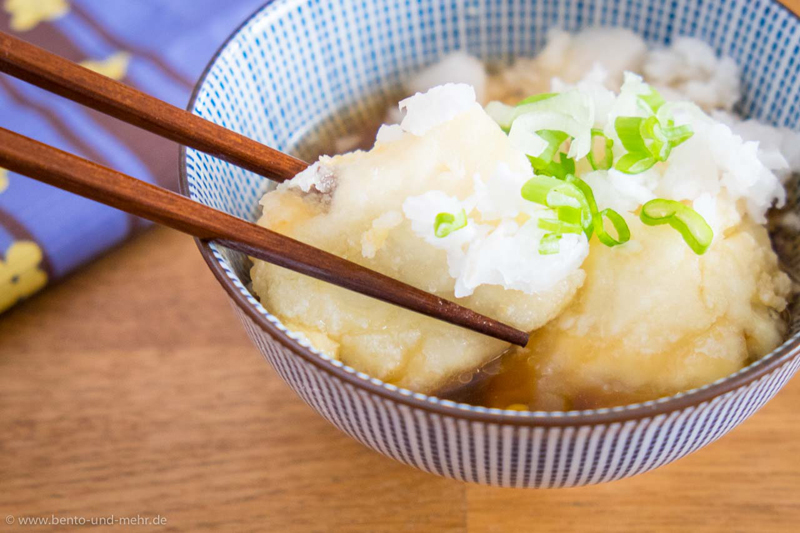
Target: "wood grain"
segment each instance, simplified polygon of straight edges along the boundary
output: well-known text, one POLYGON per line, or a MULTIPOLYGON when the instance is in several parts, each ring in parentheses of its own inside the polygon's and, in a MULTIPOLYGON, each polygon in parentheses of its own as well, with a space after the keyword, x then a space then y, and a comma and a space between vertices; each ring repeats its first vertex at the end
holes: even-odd
MULTIPOLYGON (((640 477, 601 486, 566 490, 520 491, 470 486, 424 474, 374 453, 333 428, 290 391, 251 345, 189 237, 162 228, 149 233, 0 319, 0 532, 6 515, 45 516, 165 516, 168 521, 161 531, 193 531, 222 528, 244 531, 633 531, 793 531, 800 519, 800 390, 797 378, 758 414, 718 442, 681 461, 640 477)), ((33 526, 7 530, 38 531, 33 526)))
MULTIPOLYGON (((190 239, 169 230, 155 230, 0 319, 0 527, 2 531, 38 531, 35 527, 6 527, 5 515, 73 515, 88 516, 161 514, 169 521, 156 531, 196 531, 214 529, 245 531, 447 531, 794 532, 800 522, 800 380, 796 377, 765 408, 721 440, 676 463, 632 479, 599 486, 565 490, 525 491, 469 486, 418 472, 367 450, 326 423, 289 390, 252 347, 190 239)), ((784 2, 797 12, 800 0, 784 2)))
POLYGON ((193 531, 218 527, 249 530, 324 530, 334 526, 368 528, 376 523, 408 529, 424 523, 445 530, 455 530, 464 520, 463 486, 429 477, 370 452, 317 416, 276 376, 248 340, 190 238, 158 229, 6 316, 0 324, 0 525, 6 515, 166 515, 168 529, 193 531), (373 502, 372 511, 363 507, 365 501, 373 502))

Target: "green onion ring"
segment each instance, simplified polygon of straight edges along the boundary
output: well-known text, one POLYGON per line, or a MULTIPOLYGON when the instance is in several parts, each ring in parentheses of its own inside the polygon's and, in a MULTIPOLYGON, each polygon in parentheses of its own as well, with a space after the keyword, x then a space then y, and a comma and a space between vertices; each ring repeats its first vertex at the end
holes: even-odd
POLYGON ((436 215, 434 223, 434 233, 436 237, 443 238, 460 229, 466 227, 467 223, 467 218, 465 210, 463 209, 455 215, 446 212, 442 212, 436 215))
POLYGON ((606 136, 602 130, 593 128, 591 131, 592 138, 601 137, 605 140, 604 158, 601 163, 596 163, 593 150, 590 150, 587 155, 587 158, 593 170, 607 170, 613 167, 613 140, 606 137, 606 136))
POLYGON ((599 240, 607 246, 611 247, 623 244, 629 241, 631 236, 629 228, 624 218, 617 212, 611 209, 604 209, 595 219, 595 231, 599 240), (617 233, 617 238, 612 237, 605 229, 604 224, 604 219, 608 219, 614 227, 617 233))
POLYGON ((557 219, 548 219, 542 218, 537 223, 538 227, 547 231, 559 234, 580 234, 583 230, 579 224, 574 224, 557 219))
POLYGON ((707 251, 713 240, 713 231, 704 218, 693 209, 675 200, 661 199, 655 199, 645 203, 640 212, 640 218, 645 225, 654 226, 668 224, 680 233, 686 243, 696 254, 701 255, 707 251))
POLYGON ((554 233, 549 233, 543 237, 540 241, 538 252, 542 255, 549 255, 556 254, 560 251, 560 247, 559 242, 562 237, 560 234, 554 233))

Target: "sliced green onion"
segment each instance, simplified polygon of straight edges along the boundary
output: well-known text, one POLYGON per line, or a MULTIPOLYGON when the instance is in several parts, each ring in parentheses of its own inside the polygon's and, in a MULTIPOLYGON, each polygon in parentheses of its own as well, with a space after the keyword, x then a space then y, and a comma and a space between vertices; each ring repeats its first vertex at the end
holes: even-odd
POLYGON ((642 123, 642 131, 646 143, 649 142, 649 150, 653 157, 658 161, 666 161, 671 151, 672 146, 668 139, 665 135, 661 126, 658 120, 655 116, 651 116, 642 123))
POLYGON ((513 124, 524 115, 531 115, 528 120, 532 123, 528 130, 533 131, 549 129, 566 131, 574 136, 582 129, 583 122, 591 119, 590 108, 587 104, 585 97, 576 91, 568 91, 563 93, 548 93, 532 96, 522 101, 517 106, 510 106, 494 101, 486 105, 485 110, 498 124, 504 131, 509 132, 513 124))
POLYGON ((535 133, 547 143, 547 148, 537 157, 531 157, 531 160, 541 161, 540 165, 544 166, 552 160, 562 145, 570 136, 566 133, 561 131, 551 130, 540 130, 535 133))
POLYGON ((559 234, 565 234, 569 233, 574 234, 579 234, 583 231, 581 225, 567 222, 557 219, 546 219, 542 218, 537 221, 538 227, 547 231, 559 234))
POLYGON ((573 175, 567 176, 567 182, 575 186, 581 193, 583 197, 584 208, 581 212, 581 226, 584 230, 586 237, 590 240, 595 229, 594 218, 598 210, 592 189, 587 183, 573 175))
POLYGON ((618 213, 611 209, 606 209, 601 212, 599 210, 591 188, 586 182, 574 176, 568 176, 568 182, 573 184, 580 189, 585 199, 588 210, 588 220, 584 218, 583 227, 588 239, 591 239, 592 233, 596 233, 600 241, 604 244, 611 247, 626 243, 630 240, 630 230, 624 218, 618 213), (617 238, 612 237, 605 229, 604 219, 607 219, 611 222, 617 233, 617 238))
POLYGON ((558 93, 540 93, 542 94, 533 95, 526 98, 519 102, 515 107, 518 107, 526 105, 531 104, 544 100, 557 96, 558 93))
POLYGON ((663 129, 664 134, 671 143, 674 148, 684 142, 693 136, 694 132, 690 125, 684 125, 682 126, 671 126, 663 129))
POLYGON ((664 199, 655 199, 645 203, 641 210, 640 218, 644 224, 654 226, 668 224, 679 232, 685 241, 696 254, 701 255, 707 251, 713 240, 713 231, 702 216, 693 209, 677 201, 664 199))
POLYGON ((617 161, 613 168, 629 174, 636 174, 646 171, 658 162, 667 160, 673 148, 684 142, 693 135, 692 127, 687 125, 675 127, 670 119, 665 128, 655 115, 647 118, 637 117, 616 117, 615 128, 621 142, 628 152, 617 161))
POLYGON ((567 175, 575 175, 575 160, 567 156, 567 154, 559 153, 560 163, 552 162, 551 163, 546 170, 559 179, 566 179, 567 175))
POLYGON ((460 229, 466 227, 467 223, 467 218, 465 210, 463 209, 455 215, 445 212, 439 213, 436 217, 434 223, 434 232, 436 237, 443 238, 460 229))
POLYGON ((579 210, 583 209, 584 206, 582 197, 580 192, 571 188, 559 187, 548 192, 545 205, 553 209, 564 208, 579 210))
POLYGON ((608 139, 602 130, 593 128, 591 131, 592 139, 596 137, 602 137, 604 140, 604 157, 600 163, 596 163, 593 149, 588 152, 587 158, 593 170, 607 170, 613 167, 613 139, 608 139))
POLYGON ((540 228, 559 236, 566 233, 579 233, 583 231, 589 240, 595 232, 600 241, 607 246, 616 246, 630 240, 630 230, 623 217, 615 211, 610 209, 599 212, 591 187, 587 183, 573 175, 568 175, 564 181, 548 176, 536 176, 524 184, 520 193, 527 200, 556 210, 558 219, 540 219, 537 223, 540 228), (605 230, 605 219, 610 221, 617 234, 616 239, 605 230))
POLYGON ((548 176, 535 176, 524 184, 521 190, 522 197, 527 200, 553 209, 566 208, 581 210, 587 207, 584 195, 579 188, 572 184, 556 178, 548 176))
POLYGON ((595 231, 600 241, 607 246, 611 247, 626 243, 630 240, 630 230, 624 218, 617 212, 611 209, 604 209, 595 219, 595 231), (604 220, 608 219, 612 224, 617 234, 616 238, 612 237, 605 229, 604 220))
POLYGON ((615 129, 620 140, 623 146, 628 152, 617 161, 614 166, 615 169, 628 174, 637 174, 645 171, 652 167, 656 163, 656 159, 651 153, 645 140, 644 129, 645 119, 641 117, 617 117, 615 121, 615 129))
POLYGON ((510 106, 498 101, 492 101, 487 104, 484 109, 487 114, 497 123, 506 134, 508 134, 512 124, 518 115, 517 110, 512 106, 510 106))
POLYGON ((558 162, 551 160, 545 164, 541 158, 536 158, 528 156, 529 161, 538 175, 554 177, 561 180, 565 180, 567 175, 575 173, 575 161, 564 153, 560 153, 558 162))
POLYGON ((653 114, 657 113, 660 108, 666 103, 664 99, 657 90, 650 86, 648 86, 650 90, 649 94, 639 95, 639 99, 653 114))
POLYGON ((657 161, 648 153, 631 152, 622 156, 614 165, 615 169, 627 174, 639 174, 651 168, 657 161))
POLYGON ((581 226, 581 218, 582 212, 580 208, 568 207, 556 207, 557 216, 558 220, 570 224, 581 226))
POLYGON ((538 250, 541 255, 549 255, 556 254, 560 251, 560 247, 559 242, 563 236, 556 233, 551 233, 544 235, 540 241, 538 250))
POLYGON ((627 117, 621 116, 616 118, 615 123, 615 129, 620 140, 625 149, 629 152, 649 152, 647 145, 646 145, 643 133, 643 124, 645 119, 641 117, 627 117))
POLYGON ((531 105, 558 96, 558 93, 544 93, 531 96, 521 101, 515 106, 510 106, 497 101, 493 101, 486 105, 485 110, 500 126, 506 133, 508 133, 514 121, 523 114, 533 111, 536 106, 531 105))
POLYGON ((546 176, 535 176, 524 184, 521 190, 521 194, 524 199, 538 204, 548 206, 548 196, 550 191, 562 185, 562 181, 552 177, 546 176))
POLYGON ((547 143, 547 147, 537 156, 528 155, 528 158, 537 174, 547 176, 552 176, 561 179, 565 179, 567 175, 575 173, 575 161, 563 153, 558 153, 561 147, 570 137, 566 132, 555 130, 540 130, 535 133, 547 143), (558 155, 558 161, 553 160, 556 155, 558 155))

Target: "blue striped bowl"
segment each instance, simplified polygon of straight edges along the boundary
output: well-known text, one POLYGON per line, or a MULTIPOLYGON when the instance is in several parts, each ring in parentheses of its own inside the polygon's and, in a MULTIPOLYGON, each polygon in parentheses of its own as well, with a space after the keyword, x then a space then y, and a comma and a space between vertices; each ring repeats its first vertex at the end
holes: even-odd
MULTIPOLYGON (((487 60, 533 54, 542 47, 547 29, 556 26, 570 31, 593 25, 629 27, 654 43, 666 43, 678 35, 698 36, 742 65, 744 95, 738 111, 778 125, 796 127, 800 118, 800 23, 789 11, 774 1, 606 0, 365 0, 361 1, 275 0, 256 13, 225 44, 200 81, 190 107, 194 113, 277 148, 291 152, 311 130, 329 138, 352 131, 353 121, 368 120, 395 97, 393 89, 410 73, 453 50, 464 49, 487 60), (345 107, 353 111, 346 120, 336 113, 345 107)), ((728 378, 696 390, 642 404, 578 412, 512 412, 458 404, 394 387, 327 358, 283 325, 248 292, 247 258, 230 251, 201 243, 200 250, 229 296, 250 337, 273 367, 304 400, 338 428, 377 452, 432 473, 461 480, 510 487, 568 487, 605 482, 648 471, 684 456, 719 438, 763 406, 800 367, 800 320, 794 312, 791 339, 767 357, 728 378)), ((202 153, 186 149, 183 159, 182 188, 191 198, 251 221, 258 215, 258 200, 270 184, 261 178, 202 153)), ((798 271, 798 235, 776 235, 777 246, 789 268, 798 271)), ((800 211, 795 194, 790 209, 800 211)))

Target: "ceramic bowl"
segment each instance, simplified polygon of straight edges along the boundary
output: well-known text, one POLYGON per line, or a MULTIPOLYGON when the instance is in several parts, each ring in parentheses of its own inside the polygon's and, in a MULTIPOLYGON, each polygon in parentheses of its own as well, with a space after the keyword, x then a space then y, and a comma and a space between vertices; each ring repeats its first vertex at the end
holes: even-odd
MULTIPOLYGON (((278 149, 291 152, 311 133, 328 138, 345 135, 397 98, 394 89, 414 71, 459 48, 491 61, 536 53, 543 45, 548 29, 555 27, 573 31, 593 25, 629 27, 651 43, 664 44, 681 35, 697 36, 742 65, 743 96, 737 111, 777 125, 795 128, 800 124, 800 20, 783 6, 769 0, 631 0, 365 0, 361 1, 275 0, 253 15, 223 46, 199 82, 189 108, 192 112, 278 149)), ((367 446, 387 456, 432 473, 464 481, 511 487, 566 487, 606 482, 645 472, 674 461, 714 441, 752 415, 780 390, 800 366, 800 319, 794 307, 789 340, 771 354, 734 375, 704 387, 654 401, 617 408, 567 412, 514 412, 463 405, 394 387, 322 355, 286 327, 248 291, 248 260, 240 254, 201 243, 199 247, 257 348, 293 390, 332 424, 367 446)), ((183 193, 210 206, 252 221, 258 216, 258 200, 271 183, 259 177, 194 150, 185 150, 182 159, 183 193)), ((787 268, 800 273, 797 232, 774 235, 776 245, 787 268)), ((800 212, 795 193, 788 208, 800 212)))

